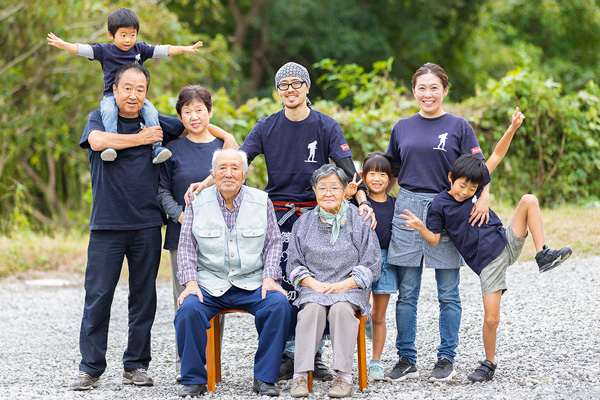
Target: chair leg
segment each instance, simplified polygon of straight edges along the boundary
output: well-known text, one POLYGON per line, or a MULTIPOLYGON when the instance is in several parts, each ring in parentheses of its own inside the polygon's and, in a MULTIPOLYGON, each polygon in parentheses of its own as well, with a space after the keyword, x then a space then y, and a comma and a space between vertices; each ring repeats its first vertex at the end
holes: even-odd
POLYGON ((207 344, 206 355, 207 383, 207 387, 208 391, 214 392, 216 388, 216 351, 217 349, 215 345, 216 341, 215 329, 218 322, 218 317, 215 317, 210 320, 211 327, 207 330, 207 344))
POLYGON ((221 382, 221 348, 222 330, 221 321, 222 315, 218 315, 213 319, 215 320, 214 339, 213 337, 214 342, 215 354, 215 382, 221 382))
POLYGON ((313 372, 309 372, 308 375, 308 380, 307 378, 308 384, 308 391, 311 392, 313 391, 313 372))
POLYGON ((360 316, 359 321, 359 328, 357 340, 358 371, 359 379, 359 389, 362 390, 367 388, 367 375, 366 352, 365 327, 366 323, 366 316, 360 316))

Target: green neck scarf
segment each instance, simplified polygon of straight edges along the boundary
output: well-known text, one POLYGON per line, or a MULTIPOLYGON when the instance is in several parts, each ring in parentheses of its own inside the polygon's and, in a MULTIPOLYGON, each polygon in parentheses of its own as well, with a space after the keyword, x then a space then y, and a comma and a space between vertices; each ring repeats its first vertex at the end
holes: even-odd
POLYGON ((330 240, 330 244, 335 244, 340 232, 341 227, 344 226, 347 220, 346 215, 349 203, 347 200, 343 200, 340 210, 337 214, 332 214, 327 212, 317 205, 315 208, 315 213, 320 217, 324 219, 326 223, 332 226, 332 232, 330 240))

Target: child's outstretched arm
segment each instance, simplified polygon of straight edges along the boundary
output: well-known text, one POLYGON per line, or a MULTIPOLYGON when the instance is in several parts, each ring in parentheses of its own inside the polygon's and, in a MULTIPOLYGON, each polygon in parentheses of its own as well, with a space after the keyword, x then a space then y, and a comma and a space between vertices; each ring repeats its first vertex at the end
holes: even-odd
POLYGON ((435 247, 439 242, 440 236, 439 232, 438 234, 429 231, 421 219, 420 219, 407 209, 405 209, 404 212, 406 214, 400 214, 400 217, 405 219, 407 227, 413 228, 418 231, 429 244, 435 247))
POLYGON ((515 111, 512 117, 512 123, 502 137, 498 142, 494 149, 493 153, 486 161, 486 166, 490 174, 491 174, 506 154, 511 142, 514 135, 517 130, 521 125, 525 117, 519 110, 519 107, 516 107, 515 111))
POLYGON ((74 43, 67 42, 63 40, 51 32, 47 35, 47 40, 49 45, 65 50, 74 54, 77 54, 79 49, 78 50, 78 45, 74 43))
POLYGON ((198 48, 203 46, 203 41, 199 41, 193 45, 189 46, 174 46, 170 45, 168 51, 168 56, 172 56, 187 53, 199 52, 198 48))

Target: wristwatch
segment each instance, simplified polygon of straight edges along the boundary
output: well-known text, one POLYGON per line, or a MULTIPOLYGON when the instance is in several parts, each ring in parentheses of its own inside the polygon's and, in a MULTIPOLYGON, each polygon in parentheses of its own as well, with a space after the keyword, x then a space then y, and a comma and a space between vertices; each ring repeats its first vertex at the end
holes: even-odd
POLYGON ((371 209, 372 207, 371 202, 367 200, 362 201, 359 205, 359 207, 363 205, 364 204, 368 205, 371 209))

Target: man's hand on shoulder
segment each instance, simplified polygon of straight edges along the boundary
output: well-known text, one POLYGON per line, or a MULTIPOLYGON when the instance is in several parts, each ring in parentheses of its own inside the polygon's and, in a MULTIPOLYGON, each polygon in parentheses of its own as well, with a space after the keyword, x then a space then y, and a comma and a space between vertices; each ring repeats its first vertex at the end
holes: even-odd
POLYGON ((285 296, 287 297, 287 292, 272 278, 265 278, 263 279, 262 290, 262 296, 263 300, 265 298, 268 291, 277 291, 281 293, 285 296))
POLYGON ((366 204, 363 204, 359 206, 359 215, 362 216, 364 212, 365 216, 363 220, 366 222, 370 217, 371 219, 370 228, 371 230, 375 230, 377 223, 375 215, 373 208, 366 204))
POLYGON ((185 285, 185 289, 181 294, 177 300, 178 308, 182 305, 183 302, 186 297, 193 294, 198 296, 200 302, 203 302, 203 296, 201 291, 198 285, 197 281, 188 281, 185 285))

